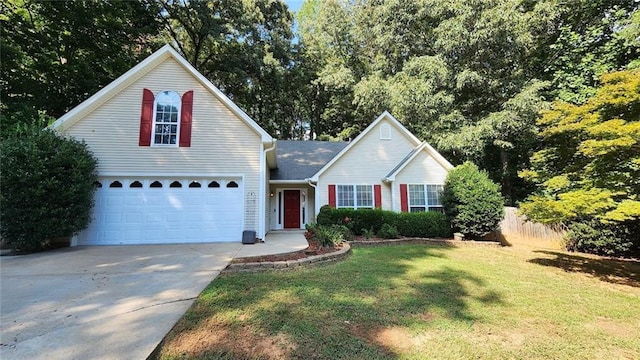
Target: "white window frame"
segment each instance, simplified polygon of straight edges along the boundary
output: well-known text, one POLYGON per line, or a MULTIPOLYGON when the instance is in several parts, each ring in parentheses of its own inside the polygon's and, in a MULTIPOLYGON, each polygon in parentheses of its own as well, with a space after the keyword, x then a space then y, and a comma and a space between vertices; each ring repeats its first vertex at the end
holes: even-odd
POLYGON ((380 139, 383 140, 391 140, 391 128, 389 124, 382 124, 380 127, 379 131, 380 133, 380 139))
POLYGON ((364 209, 374 209, 375 203, 374 186, 366 184, 341 184, 336 186, 336 208, 341 208, 364 209), (346 188, 351 187, 351 192, 353 195, 353 205, 346 205, 340 203, 342 199, 340 195, 342 189, 346 188), (366 188, 370 191, 370 195, 371 205, 358 205, 360 199, 358 193, 358 188, 362 189, 366 188))
MULTIPOLYGON (((182 100, 180 94, 174 91, 164 90, 159 93, 154 99, 153 112, 152 132, 151 137, 151 146, 168 147, 179 147, 180 137, 181 107, 182 100), (156 142, 156 134, 157 116, 158 112, 157 108, 158 100, 162 97, 160 96, 166 93, 170 95, 174 93, 178 100, 176 105, 177 111, 176 132, 176 140, 175 144, 165 144, 156 142)), ((171 125, 174 124, 170 122, 167 124, 171 125)))
POLYGON ((409 184, 407 190, 409 212, 439 211, 442 212, 443 210, 443 206, 441 200, 441 193, 443 189, 443 184, 409 184), (415 203, 416 198, 411 196, 412 192, 419 191, 416 187, 421 187, 421 193, 424 198, 424 204, 415 203), (436 187, 437 194, 437 198, 436 202, 430 201, 429 194, 429 190, 430 185, 436 187), (414 191, 411 190, 413 186, 414 191))

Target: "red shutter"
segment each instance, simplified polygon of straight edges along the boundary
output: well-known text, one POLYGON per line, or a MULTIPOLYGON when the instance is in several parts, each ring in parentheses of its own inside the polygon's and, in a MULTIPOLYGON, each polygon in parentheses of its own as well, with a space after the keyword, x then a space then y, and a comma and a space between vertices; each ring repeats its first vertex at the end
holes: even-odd
POLYGON ((151 142, 152 124, 153 118, 154 94, 150 90, 145 88, 143 92, 141 115, 140 125, 139 142, 139 146, 150 146, 151 142))
POLYGON ((182 95, 181 112, 179 142, 179 147, 190 147, 191 143, 192 118, 193 100, 193 91, 187 91, 182 95))
POLYGON ((404 212, 408 212, 409 208, 408 207, 408 195, 407 184, 400 184, 400 193, 401 211, 404 212))
POLYGON ((328 185, 328 198, 329 206, 333 208, 336 208, 336 186, 334 185, 328 185))
POLYGON ((374 185, 374 200, 375 208, 381 208, 382 206, 381 186, 382 185, 374 185))

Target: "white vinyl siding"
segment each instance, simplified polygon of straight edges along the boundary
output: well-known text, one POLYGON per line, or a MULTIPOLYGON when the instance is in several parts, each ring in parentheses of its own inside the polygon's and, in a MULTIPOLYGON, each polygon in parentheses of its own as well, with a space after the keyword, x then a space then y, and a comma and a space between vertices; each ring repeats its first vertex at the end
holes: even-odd
POLYGON ((408 187, 409 212, 439 211, 442 211, 442 205, 440 197, 443 187, 442 185, 428 184, 410 184, 408 187))
MULTIPOLYGON (((327 204, 328 200, 328 184, 379 184, 384 177, 414 148, 419 144, 412 141, 408 136, 389 121, 383 119, 361 139, 355 145, 320 176, 317 188, 318 195, 321 200, 320 206, 327 204), (380 139, 381 127, 387 126, 391 140, 380 139)), ((383 183, 381 187, 382 209, 392 209, 391 196, 391 186, 383 183)), ((386 133, 386 129, 381 132, 386 133)), ((396 198, 397 203, 400 198, 396 198)))
MULTIPOLYGON (((444 184, 448 171, 432 157, 431 157, 426 150, 420 153, 403 169, 397 174, 395 184, 429 184, 440 185, 444 184)), ((399 200, 400 198, 399 186, 393 186, 394 198, 399 200)), ((400 207, 398 202, 397 209, 399 211, 400 207)))
POLYGON ((98 171, 100 175, 113 176, 136 174, 171 176, 178 176, 186 174, 231 174, 243 176, 245 229, 258 231, 259 203, 257 196, 260 190, 261 136, 240 119, 197 80, 172 58, 168 58, 147 73, 132 81, 130 85, 109 99, 66 130, 66 134, 85 141, 99 160, 98 171), (138 146, 143 88, 147 88, 156 94, 168 89, 181 95, 190 90, 194 90, 191 147, 174 147, 168 146, 150 147, 138 146))

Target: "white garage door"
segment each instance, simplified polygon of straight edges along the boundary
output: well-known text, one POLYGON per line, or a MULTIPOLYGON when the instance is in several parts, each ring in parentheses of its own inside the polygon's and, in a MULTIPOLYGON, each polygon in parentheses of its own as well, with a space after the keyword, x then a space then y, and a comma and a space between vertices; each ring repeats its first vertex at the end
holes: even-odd
POLYGON ((78 236, 78 245, 145 244, 214 242, 241 241, 242 235, 244 210, 241 179, 101 179, 96 185, 95 202, 93 220, 89 227, 78 236))

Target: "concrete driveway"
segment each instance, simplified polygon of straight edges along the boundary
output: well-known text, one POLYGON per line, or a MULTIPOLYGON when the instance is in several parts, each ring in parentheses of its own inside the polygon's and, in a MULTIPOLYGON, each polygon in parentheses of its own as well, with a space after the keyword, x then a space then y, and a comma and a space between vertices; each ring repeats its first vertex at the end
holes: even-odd
POLYGON ((24 256, 0 258, 0 359, 145 359, 192 303, 197 296, 243 247, 241 243, 217 243, 213 244, 77 247, 24 256))

